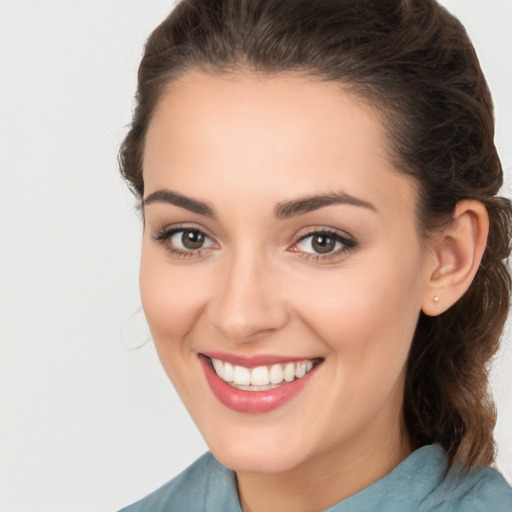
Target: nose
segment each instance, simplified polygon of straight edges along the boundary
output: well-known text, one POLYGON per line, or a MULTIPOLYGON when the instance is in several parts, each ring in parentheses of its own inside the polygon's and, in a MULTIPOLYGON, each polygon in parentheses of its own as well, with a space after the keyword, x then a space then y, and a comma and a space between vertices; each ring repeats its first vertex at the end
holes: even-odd
POLYGON ((230 340, 238 342, 251 342, 263 334, 268 334, 282 328, 288 322, 289 314, 288 307, 283 297, 283 289, 276 271, 272 270, 271 265, 262 258, 247 253, 236 256, 219 272, 218 277, 217 295, 213 299, 209 306, 209 318, 214 327, 230 340))

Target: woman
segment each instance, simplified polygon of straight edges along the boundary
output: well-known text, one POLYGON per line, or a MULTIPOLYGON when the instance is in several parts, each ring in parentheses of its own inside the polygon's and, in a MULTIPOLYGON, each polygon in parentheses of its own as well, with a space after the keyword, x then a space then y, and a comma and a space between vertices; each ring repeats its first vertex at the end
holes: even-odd
POLYGON ((488 393, 487 364, 497 349, 509 304, 510 278, 504 262, 509 253, 511 218, 510 202, 496 196, 503 178, 493 139, 492 100, 472 46, 459 22, 432 0, 355 1, 343 0, 184 0, 150 36, 140 68, 136 111, 120 154, 122 174, 140 199, 144 225, 140 280, 143 306, 161 362, 212 451, 167 485, 126 510, 305 511, 509 511, 512 507, 512 489, 493 468, 495 411, 488 393))

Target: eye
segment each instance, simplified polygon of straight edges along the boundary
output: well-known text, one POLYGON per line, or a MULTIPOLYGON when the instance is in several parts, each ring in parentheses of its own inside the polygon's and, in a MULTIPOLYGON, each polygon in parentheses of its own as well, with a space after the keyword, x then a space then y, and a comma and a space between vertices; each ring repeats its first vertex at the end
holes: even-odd
POLYGON ((307 252, 314 252, 318 254, 326 254, 331 252, 341 247, 341 243, 333 236, 329 234, 325 233, 316 233, 303 238, 297 245, 300 251, 307 252))
POLYGON ((197 230, 187 229, 174 232, 169 238, 170 243, 171 243, 177 248, 185 250, 196 250, 201 249, 205 245, 208 240, 205 234, 197 230))
POLYGON ((199 229, 191 228, 166 228, 154 236, 155 241, 165 245, 166 249, 173 254, 184 257, 196 255, 200 255, 201 251, 216 246, 212 239, 199 229))
POLYGON ((290 249, 293 252, 300 252, 307 259, 312 259, 315 261, 322 259, 326 259, 338 256, 344 253, 350 249, 356 246, 356 242, 348 237, 344 236, 337 232, 325 230, 327 231, 316 231, 308 234, 300 238, 298 242, 290 249))

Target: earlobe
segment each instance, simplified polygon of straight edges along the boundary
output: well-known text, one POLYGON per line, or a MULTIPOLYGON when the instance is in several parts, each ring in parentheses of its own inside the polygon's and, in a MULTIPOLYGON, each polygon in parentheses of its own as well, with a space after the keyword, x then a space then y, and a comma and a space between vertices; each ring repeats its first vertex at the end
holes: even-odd
POLYGON ((422 311, 429 316, 437 316, 445 311, 458 301, 470 286, 479 267, 486 245, 489 227, 489 222, 486 208, 481 202, 474 200, 464 200, 457 204, 451 223, 432 241, 431 253, 426 274, 427 278, 427 284, 422 301, 422 311))

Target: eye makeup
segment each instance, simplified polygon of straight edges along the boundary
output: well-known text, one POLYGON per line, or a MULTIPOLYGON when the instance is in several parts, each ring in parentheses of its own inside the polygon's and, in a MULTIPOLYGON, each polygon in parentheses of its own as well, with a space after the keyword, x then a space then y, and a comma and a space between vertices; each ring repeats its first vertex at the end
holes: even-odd
MULTIPOLYGON (((294 253, 306 260, 319 263, 326 262, 332 262, 340 259, 357 246, 357 242, 346 234, 331 228, 314 227, 310 229, 299 237, 286 251, 294 253)), ((202 229, 194 225, 175 225, 166 227, 152 235, 153 240, 164 247, 172 256, 182 259, 203 257, 205 253, 219 248, 219 244, 202 229)))
POLYGON ((177 226, 168 226, 152 235, 153 240, 163 246, 171 255, 182 259, 186 258, 201 257, 205 251, 212 249, 218 248, 218 245, 202 230, 195 226, 187 225, 181 225, 177 226))
POLYGON ((357 247, 357 242, 346 234, 330 228, 314 228, 300 237, 298 241, 293 246, 288 249, 291 252, 295 252, 303 258, 309 261, 318 262, 331 262, 339 259, 353 249, 357 247))

